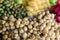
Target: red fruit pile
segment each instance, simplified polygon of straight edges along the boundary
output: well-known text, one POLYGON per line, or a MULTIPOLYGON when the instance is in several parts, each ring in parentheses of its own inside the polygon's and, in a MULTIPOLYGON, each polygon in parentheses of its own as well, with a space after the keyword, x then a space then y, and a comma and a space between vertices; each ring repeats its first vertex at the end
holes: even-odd
POLYGON ((56 5, 51 6, 50 11, 52 13, 56 14, 57 17, 55 17, 56 22, 60 23, 60 0, 57 0, 56 5))

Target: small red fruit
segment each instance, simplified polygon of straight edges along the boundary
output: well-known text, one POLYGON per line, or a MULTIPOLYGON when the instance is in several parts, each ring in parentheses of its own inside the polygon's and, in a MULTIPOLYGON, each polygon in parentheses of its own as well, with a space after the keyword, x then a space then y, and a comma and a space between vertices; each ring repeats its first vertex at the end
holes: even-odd
POLYGON ((55 10, 57 6, 55 5, 53 6, 51 6, 50 11, 51 13, 55 13, 55 10))
POLYGON ((60 16, 57 16, 55 19, 56 22, 59 23, 60 23, 60 16))
POLYGON ((60 8, 58 6, 55 10, 55 14, 59 16, 60 16, 60 8))
POLYGON ((60 6, 60 0, 57 0, 57 5, 60 6))

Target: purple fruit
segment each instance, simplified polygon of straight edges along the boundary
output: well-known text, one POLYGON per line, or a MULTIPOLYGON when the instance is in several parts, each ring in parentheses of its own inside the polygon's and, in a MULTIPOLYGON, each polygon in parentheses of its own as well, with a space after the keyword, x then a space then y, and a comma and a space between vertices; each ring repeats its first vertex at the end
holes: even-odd
POLYGON ((55 17, 55 21, 58 23, 60 23, 60 16, 56 16, 58 17, 55 17))
POLYGON ((59 16, 60 16, 60 8, 58 6, 55 11, 55 14, 59 16))
POLYGON ((60 0, 58 0, 57 3, 58 6, 60 6, 60 0))
POLYGON ((55 5, 53 6, 51 6, 50 11, 51 13, 55 13, 55 10, 57 6, 55 5))

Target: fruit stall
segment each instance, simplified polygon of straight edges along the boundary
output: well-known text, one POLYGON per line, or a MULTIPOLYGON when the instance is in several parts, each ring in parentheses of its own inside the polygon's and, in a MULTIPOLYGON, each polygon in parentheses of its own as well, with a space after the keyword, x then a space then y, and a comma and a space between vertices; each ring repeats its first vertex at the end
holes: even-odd
POLYGON ((60 40, 60 0, 0 0, 0 40, 60 40))

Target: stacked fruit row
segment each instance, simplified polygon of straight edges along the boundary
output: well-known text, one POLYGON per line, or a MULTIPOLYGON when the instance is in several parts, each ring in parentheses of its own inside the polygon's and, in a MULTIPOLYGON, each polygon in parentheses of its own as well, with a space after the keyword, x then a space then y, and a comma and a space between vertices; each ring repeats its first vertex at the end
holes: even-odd
POLYGON ((50 6, 51 5, 50 12, 55 13, 57 16, 56 16, 56 20, 57 22, 60 22, 60 16, 59 16, 60 15, 60 1, 58 0, 58 1, 57 0, 54 0, 52 1, 52 0, 49 1, 49 0, 43 0, 41 1, 41 0, 20 0, 20 1, 19 0, 2 0, 0 1, 0 17, 1 19, 5 17, 9 17, 10 15, 13 15, 15 18, 23 18, 29 16, 37 15, 38 14, 38 12, 41 12, 41 11, 47 10, 50 6), (51 2, 49 3, 49 2, 51 2), (50 4, 50 3, 52 3, 50 4))
POLYGON ((0 40, 60 40, 60 24, 56 22, 59 22, 60 22, 60 8, 59 10, 60 5, 59 0, 58 1, 56 0, 1 0, 0 3, 0 40), (49 12, 49 10, 50 6, 51 8, 49 12), (56 19, 56 21, 54 20, 56 19), (54 13, 56 14, 53 14, 54 13), (56 15, 56 18, 55 17, 56 15))
POLYGON ((2 36, 1 38, 0 36, 1 40, 3 39, 4 40, 59 40, 60 38, 59 39, 60 31, 60 23, 59 25, 56 21, 55 23, 54 16, 56 15, 49 13, 49 11, 45 11, 45 12, 38 13, 40 14, 35 17, 26 17, 22 19, 15 19, 13 15, 12 15, 6 20, 0 20, 0 29, 1 27, 0 32, 1 32, 0 35, 2 36))

